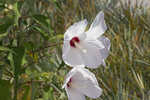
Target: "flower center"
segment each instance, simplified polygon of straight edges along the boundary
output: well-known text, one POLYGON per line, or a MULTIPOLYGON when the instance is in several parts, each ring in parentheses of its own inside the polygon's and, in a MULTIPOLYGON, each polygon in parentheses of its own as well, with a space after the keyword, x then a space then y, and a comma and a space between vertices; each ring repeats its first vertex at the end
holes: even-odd
POLYGON ((79 43, 80 41, 81 40, 77 37, 73 37, 70 41, 70 46, 76 48, 76 43, 79 43))
POLYGON ((72 79, 71 77, 67 84, 67 87, 70 88, 71 87, 72 79))

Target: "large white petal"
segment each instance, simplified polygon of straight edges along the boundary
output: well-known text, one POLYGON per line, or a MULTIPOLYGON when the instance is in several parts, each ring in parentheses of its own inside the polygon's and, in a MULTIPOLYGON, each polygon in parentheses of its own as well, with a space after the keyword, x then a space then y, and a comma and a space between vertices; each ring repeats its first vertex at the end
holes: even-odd
POLYGON ((83 60, 80 54, 81 53, 79 49, 78 51, 78 48, 72 48, 68 45, 69 46, 65 48, 67 49, 64 48, 62 57, 65 63, 71 66, 82 65, 83 65, 83 60))
POLYGON ((66 87, 67 83, 71 80, 69 79, 73 77, 72 76, 78 71, 75 69, 78 69, 78 67, 81 68, 83 67, 84 69, 84 66, 76 66, 70 71, 68 71, 70 72, 66 75, 64 83, 62 87, 62 88, 66 87))
POLYGON ((110 41, 107 37, 103 36, 99 37, 98 39, 100 42, 101 40, 107 50, 111 49, 110 48, 110 41))
POLYGON ((71 89, 66 87, 65 89, 67 93, 68 99, 69 100, 85 100, 85 96, 80 92, 75 90, 76 89, 71 89))
POLYGON ((86 83, 85 82, 86 87, 81 87, 80 90, 83 94, 91 98, 96 98, 100 97, 102 93, 102 89, 98 86, 97 85, 93 85, 93 83, 91 83, 88 79, 86 83))
POLYGON ((103 60, 102 56, 100 52, 100 50, 104 48, 104 46, 100 41, 96 40, 91 40, 93 41, 86 41, 82 42, 81 46, 82 44, 82 46, 86 51, 86 53, 81 52, 81 56, 84 62, 84 65, 91 68, 97 68, 101 63, 102 65, 102 60, 103 60))
POLYGON ((72 77, 73 83, 73 88, 76 88, 76 90, 80 91, 80 92, 89 97, 93 98, 97 98, 102 94, 102 90, 98 85, 98 83, 96 79, 95 75, 88 70, 82 67, 83 68, 78 68, 76 72, 72 77))
MULTIPOLYGON (((87 69, 86 70, 83 66, 82 69, 84 71, 84 75, 89 76, 90 76, 95 85, 99 85, 98 84, 97 80, 94 74, 87 69)), ((81 67, 80 66, 80 68, 81 68, 81 67)))
MULTIPOLYGON (((87 70, 86 70, 84 65, 77 65, 79 66, 74 66, 74 68, 72 68, 66 76, 65 78, 64 85, 61 87, 64 88, 66 86, 70 79, 71 77, 72 79, 72 76, 76 74, 77 72, 78 74, 78 70, 80 73, 80 71, 85 69, 85 73, 87 71, 87 75, 88 74, 92 76, 94 80, 96 80, 95 75, 92 73, 91 73, 87 70)), ((96 81, 94 82, 98 84, 98 82, 96 81)))
POLYGON ((68 28, 64 35, 64 40, 70 40, 72 37, 77 36, 84 32, 88 23, 86 19, 75 23, 68 28))
POLYGON ((69 40, 64 40, 63 45, 62 51, 63 55, 64 55, 69 52, 70 48, 69 40))
POLYGON ((102 11, 98 13, 95 19, 91 25, 88 31, 86 32, 88 39, 95 38, 97 38, 101 35, 106 31, 107 27, 105 23, 104 17, 104 13, 102 11))
POLYGON ((108 57, 110 48, 110 41, 107 37, 103 36, 99 37, 98 40, 102 42, 104 46, 104 48, 100 49, 100 53, 103 59, 106 59, 108 57))

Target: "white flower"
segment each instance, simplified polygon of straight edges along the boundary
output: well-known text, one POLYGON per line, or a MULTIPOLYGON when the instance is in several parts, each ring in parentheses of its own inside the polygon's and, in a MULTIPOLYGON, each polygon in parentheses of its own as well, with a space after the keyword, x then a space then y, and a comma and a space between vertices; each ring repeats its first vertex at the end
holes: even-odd
POLYGON ((103 12, 99 12, 95 19, 91 25, 88 31, 85 32, 86 27, 88 23, 87 20, 83 20, 74 24, 68 28, 64 35, 63 56, 62 54, 62 57, 65 63, 71 66, 83 65, 92 68, 96 68, 101 64, 105 65, 104 58, 105 60, 108 55, 110 44, 110 40, 104 37, 100 37, 106 30, 107 28, 104 19, 104 14, 103 12), (104 43, 107 42, 106 44, 104 43))
POLYGON ((85 100, 85 96, 87 96, 91 98, 97 98, 102 94, 102 90, 99 86, 94 74, 92 73, 88 70, 83 67, 77 66, 79 67, 75 67, 67 74, 65 82, 63 86, 63 89, 64 87, 67 93, 68 99, 69 100, 85 100))

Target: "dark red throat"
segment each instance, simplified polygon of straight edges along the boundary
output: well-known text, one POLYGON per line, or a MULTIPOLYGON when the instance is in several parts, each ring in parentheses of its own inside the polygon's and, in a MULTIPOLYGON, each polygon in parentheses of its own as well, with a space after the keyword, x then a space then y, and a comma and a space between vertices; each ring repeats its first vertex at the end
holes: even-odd
POLYGON ((77 43, 81 42, 80 41, 78 37, 73 37, 70 41, 70 46, 75 48, 76 47, 75 42, 77 43))
POLYGON ((68 83, 67 84, 68 89, 69 88, 71 84, 72 80, 72 79, 71 77, 68 83))

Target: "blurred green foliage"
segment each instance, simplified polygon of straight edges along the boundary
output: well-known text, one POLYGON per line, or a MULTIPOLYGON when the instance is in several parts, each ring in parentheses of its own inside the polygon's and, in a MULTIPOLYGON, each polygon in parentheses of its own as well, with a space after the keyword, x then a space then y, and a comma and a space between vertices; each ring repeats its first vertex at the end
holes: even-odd
POLYGON ((150 11, 147 9, 135 7, 125 6, 121 1, 119 6, 117 6, 119 0, 48 0, 1 0, 0 3, 0 100, 68 100, 64 89, 61 88, 64 78, 67 73, 71 68, 64 64, 61 57, 61 50, 63 42, 63 35, 66 29, 72 24, 85 18, 91 23, 94 18, 99 11, 103 10, 105 14, 105 18, 108 29, 105 34, 111 41, 111 48, 110 55, 106 61, 107 67, 100 67, 92 72, 95 73, 100 85, 103 89, 103 93, 101 97, 95 100, 150 100, 150 53, 150 11))

